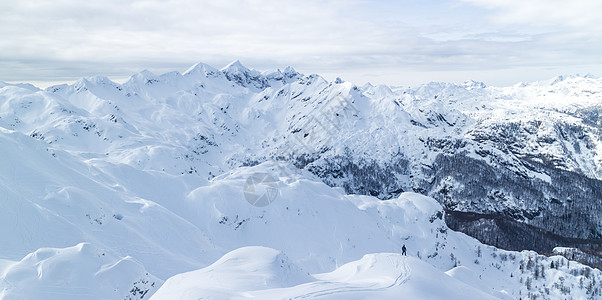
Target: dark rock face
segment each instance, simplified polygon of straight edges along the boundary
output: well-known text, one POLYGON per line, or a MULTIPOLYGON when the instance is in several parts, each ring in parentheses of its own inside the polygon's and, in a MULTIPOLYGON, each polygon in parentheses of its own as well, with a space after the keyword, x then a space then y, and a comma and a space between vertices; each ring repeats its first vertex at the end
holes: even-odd
POLYGON ((447 211, 445 221, 451 229, 469 234, 484 243, 508 250, 532 250, 542 254, 548 254, 552 256, 554 248, 559 246, 576 248, 582 254, 577 256, 567 257, 569 259, 578 261, 596 268, 602 268, 602 239, 592 239, 568 238, 545 230, 541 228, 517 221, 508 216, 451 211, 447 211))

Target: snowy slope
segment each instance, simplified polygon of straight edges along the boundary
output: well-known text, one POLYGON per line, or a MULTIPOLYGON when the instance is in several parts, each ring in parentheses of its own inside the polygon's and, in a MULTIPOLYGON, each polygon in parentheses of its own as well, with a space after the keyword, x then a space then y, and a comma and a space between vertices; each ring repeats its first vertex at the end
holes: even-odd
POLYGON ((41 248, 29 254, 17 262, 3 262, 1 276, 3 289, 0 293, 1 299, 124 299, 140 299, 153 292, 162 284, 162 280, 148 274, 140 263, 131 257, 113 257, 108 251, 97 248, 87 243, 81 243, 75 246, 66 248, 41 248))
MULTIPOLYGON (((412 193, 402 194, 398 199, 382 201, 370 196, 346 195, 321 183, 310 180, 301 175, 293 178, 279 178, 279 196, 271 205, 261 208, 250 205, 245 199, 243 191, 245 179, 257 172, 278 173, 277 166, 263 164, 252 168, 242 168, 224 176, 215 178, 210 184, 195 189, 172 205, 174 210, 162 209, 151 214, 144 211, 159 205, 147 199, 136 216, 122 210, 121 220, 107 218, 101 223, 81 217, 78 226, 60 229, 52 219, 39 222, 41 228, 58 228, 52 236, 47 236, 46 243, 59 243, 81 230, 84 235, 81 239, 111 245, 101 248, 86 244, 60 249, 41 249, 21 260, 5 261, 2 272, 3 296, 8 300, 23 294, 33 298, 50 297, 44 286, 62 283, 59 299, 80 298, 82 289, 94 293, 105 286, 97 287, 99 270, 109 269, 119 261, 127 261, 117 278, 105 285, 113 292, 109 298, 121 298, 154 292, 164 280, 177 273, 208 265, 215 260, 214 264, 198 271, 174 277, 157 296, 190 298, 200 295, 226 295, 234 297, 248 292, 263 297, 301 296, 305 295, 343 297, 349 293, 358 297, 394 297, 400 293, 429 296, 437 291, 425 287, 444 281, 449 293, 459 295, 465 283, 496 297, 515 296, 525 293, 545 295, 547 287, 552 296, 562 297, 561 285, 586 296, 588 284, 594 283, 594 290, 599 287, 600 271, 572 262, 569 269, 563 257, 545 258, 530 252, 507 252, 483 245, 471 238, 448 229, 442 221, 442 207, 432 199, 412 193), (464 282, 465 276, 459 276, 460 283, 442 272, 449 270, 456 277, 454 266, 468 267, 468 272, 486 280, 464 282), (150 230, 142 232, 141 226, 116 230, 113 225, 135 217, 137 223, 151 222, 157 225, 150 230), (421 258, 424 262, 412 259, 408 262, 398 254, 385 254, 392 252, 398 253, 402 243, 408 247, 410 256, 421 258), (178 243, 178 237, 196 235, 211 243, 178 243), (64 261, 43 278, 43 265, 56 265, 53 261, 64 261), (258 245, 282 250, 245 250, 247 245, 258 245), (535 267, 547 274, 549 279, 533 279, 535 267), (393 281, 410 270, 414 275, 407 281, 393 281), (552 261, 565 264, 558 270, 548 268, 552 261), (522 282, 532 277, 531 290, 522 282), (135 236, 143 233, 145 239, 136 243, 135 236), (207 291, 199 282, 216 289, 207 291), (333 289, 341 292, 332 295, 325 292, 333 289), (584 281, 584 289, 578 288, 580 279, 584 281), (585 270, 589 273, 589 277, 578 275, 585 270), (226 254, 220 260, 214 253, 226 254), (105 240, 102 236, 110 234, 112 238, 105 240), (396 266, 390 263, 391 259, 400 263, 396 266)), ((26 229, 14 228, 13 240, 27 236, 26 229)), ((75 223, 78 219, 78 213, 67 217, 75 223)), ((163 187, 147 186, 152 191, 163 187)), ((113 201, 112 206, 119 207, 119 201, 113 201)), ((86 201, 85 196, 76 201, 86 201)))
POLYGON ((291 266, 289 262, 274 255, 280 252, 269 248, 245 247, 227 254, 216 263, 206 268, 172 277, 166 283, 151 299, 200 299, 212 297, 222 299, 243 299, 247 298, 278 299, 397 299, 401 296, 414 299, 496 299, 489 295, 445 274, 419 259, 388 253, 366 255, 361 259, 344 265, 329 273, 318 274, 311 277, 299 270, 297 274, 290 274, 291 266), (297 284, 290 282, 272 282, 287 279, 294 276, 300 277, 297 284), (223 266, 227 263, 235 265, 223 266))
POLYGON ((0 299, 110 299, 147 298, 156 292, 157 299, 208 295, 265 297, 386 298, 401 294, 435 298, 439 292, 460 297, 459 289, 476 289, 475 297, 517 298, 531 294, 547 298, 588 297, 600 295, 600 271, 557 256, 548 259, 533 253, 498 250, 448 228, 444 221, 444 208, 480 212, 513 212, 521 221, 585 239, 600 235, 598 184, 600 173, 600 79, 576 77, 496 89, 474 82, 458 85, 433 83, 413 89, 366 85, 361 88, 340 80, 329 82, 317 75, 304 76, 293 69, 260 73, 235 62, 220 70, 201 63, 182 73, 156 75, 144 70, 120 85, 104 77, 85 78, 72 85, 58 85, 42 91, 31 85, 0 84, 0 299), (541 184, 542 199, 527 199, 513 195, 485 197, 476 202, 461 193, 475 192, 461 178, 484 177, 491 169, 467 169, 459 175, 429 172, 437 165, 444 172, 443 159, 455 159, 458 153, 492 168, 503 168, 509 177, 541 184), (248 180, 259 173, 273 176, 277 196, 267 207, 252 206, 248 201, 248 180), (551 189, 568 173, 587 184, 576 186, 582 193, 562 198, 551 189), (560 208, 581 211, 583 223, 563 219, 557 227, 544 217, 564 214, 560 208), (520 134, 496 135, 517 123, 520 134), (409 248, 409 258, 397 256, 403 243, 409 248), (522 220, 534 206, 541 215, 522 220), (440 291, 427 288, 444 282, 440 291), (415 191, 438 198, 433 198, 403 191, 415 191))

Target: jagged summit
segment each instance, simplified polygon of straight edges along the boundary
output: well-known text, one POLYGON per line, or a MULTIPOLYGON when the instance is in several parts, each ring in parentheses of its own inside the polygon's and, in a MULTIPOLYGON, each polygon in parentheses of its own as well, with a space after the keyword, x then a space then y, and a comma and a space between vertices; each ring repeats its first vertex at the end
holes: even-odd
POLYGON ((194 76, 213 77, 218 75, 216 74, 221 74, 221 72, 217 69, 207 64, 199 62, 195 64, 188 69, 182 74, 185 76, 194 76))
POLYGON ((467 88, 468 89, 482 88, 486 88, 487 87, 485 83, 483 82, 472 80, 466 80, 462 85, 462 86, 467 88))
MULTIPOLYGON (((583 78, 594 79, 598 79, 599 77, 591 73, 585 73, 587 74, 583 75, 583 78)), ((577 74, 578 76, 580 75, 578 74, 577 74)))
MULTIPOLYGON (((73 84, 76 85, 84 85, 88 84, 105 85, 115 85, 116 83, 110 79, 108 77, 99 75, 94 75, 96 76, 92 76, 81 78, 73 84)), ((131 75, 134 76, 136 75, 131 75)))
POLYGON ((159 80, 159 76, 148 70, 143 70, 131 76, 128 81, 142 83, 146 84, 150 81, 157 81, 159 80))
POLYGON ((237 59, 227 65, 221 69, 220 70, 224 72, 225 71, 231 72, 233 71, 246 72, 251 71, 251 70, 243 65, 240 61, 240 60, 237 59))
POLYGON ((283 73, 286 74, 299 74, 292 66, 288 66, 284 69, 283 73))
POLYGON ((278 70, 271 72, 267 71, 263 72, 248 68, 242 64, 239 60, 235 60, 219 70, 205 63, 197 63, 184 72, 183 75, 191 78, 197 76, 202 76, 198 78, 218 77, 222 76, 228 80, 244 87, 254 87, 252 88, 262 89, 275 83, 284 84, 292 82, 302 76, 304 75, 299 73, 292 67, 288 66, 283 70, 285 71, 278 70))

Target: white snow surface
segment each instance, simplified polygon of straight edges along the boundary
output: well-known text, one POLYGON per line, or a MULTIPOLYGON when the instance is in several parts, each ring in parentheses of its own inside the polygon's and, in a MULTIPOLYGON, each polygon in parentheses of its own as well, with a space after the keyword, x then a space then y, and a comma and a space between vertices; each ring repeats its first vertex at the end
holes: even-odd
POLYGON ((293 266, 287 260, 280 258, 281 254, 274 249, 259 247, 245 247, 231 252, 212 265, 200 270, 177 275, 169 279, 151 299, 246 299, 250 298, 269 299, 396 299, 402 297, 410 299, 494 299, 496 298, 443 273, 429 264, 416 258, 404 256, 398 253, 387 253, 369 254, 356 261, 348 263, 331 272, 309 276, 293 266), (297 284, 288 283, 291 277, 296 277, 297 284), (296 269, 297 273, 291 274, 291 269, 296 269))
MULTIPOLYGON (((601 106, 602 80, 579 76, 502 88, 488 87, 474 81, 461 85, 433 83, 412 89, 365 85, 362 89, 342 80, 329 83, 318 75, 305 76, 292 69, 263 73, 248 69, 237 61, 220 70, 199 62, 183 74, 176 72, 156 75, 144 70, 120 85, 104 77, 84 78, 72 85, 61 85, 40 90, 31 85, 0 84, 0 299, 283 299, 319 298, 324 299, 520 299, 534 295, 547 299, 584 298, 600 296, 601 272, 558 256, 545 257, 529 251, 515 252, 496 249, 446 227, 440 205, 431 198, 408 192, 386 202, 370 196, 349 195, 320 181, 315 175, 273 159, 250 167, 244 163, 247 157, 285 156, 305 148, 319 149, 324 145, 336 145, 333 151, 343 154, 347 146, 384 159, 397 151, 398 144, 411 150, 413 138, 423 132, 409 120, 436 127, 420 110, 423 106, 435 111, 439 105, 434 93, 443 91, 454 110, 444 112, 446 121, 465 125, 456 128, 441 126, 437 134, 473 134, 471 128, 488 126, 495 119, 534 120, 524 107, 537 108, 549 118, 565 118, 575 108, 601 106), (269 206, 257 207, 246 202, 244 191, 246 180, 255 173, 267 173, 277 180, 278 196, 269 206), (375 149, 390 149, 391 153, 370 153, 375 149), (400 254, 402 244, 408 248, 408 257, 400 254), (356 128, 366 129, 371 143, 356 128), (318 131, 327 122, 335 125, 318 131), (303 134, 311 131, 311 141, 303 134)), ((568 169, 579 169, 593 178, 602 178, 601 144, 582 146, 585 159, 572 161, 568 169)), ((566 146, 535 143, 531 146, 551 155, 565 155, 566 146)), ((416 150, 414 157, 421 160, 430 154, 416 150)), ((542 137, 552 129, 540 124, 542 137)), ((545 181, 546 174, 529 174, 545 181)))

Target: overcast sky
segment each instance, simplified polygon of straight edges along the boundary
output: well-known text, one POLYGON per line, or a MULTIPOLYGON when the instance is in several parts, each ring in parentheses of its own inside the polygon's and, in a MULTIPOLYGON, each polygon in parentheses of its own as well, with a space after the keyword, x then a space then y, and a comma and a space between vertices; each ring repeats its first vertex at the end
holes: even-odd
POLYGON ((318 73, 330 80, 337 76, 357 84, 368 82, 396 85, 412 85, 432 81, 461 82, 472 79, 499 86, 525 81, 542 80, 563 74, 590 73, 602 77, 602 0, 417 0, 387 1, 251 0, 229 1, 158 0, 138 1, 116 0, 91 1, 67 0, 40 1, 20 0, 0 0, 0 80, 28 82, 67 82, 89 75, 104 75, 117 80, 146 69, 158 74, 175 70, 182 72, 198 61, 220 68, 237 58, 248 67, 262 71, 280 69, 289 65, 306 74, 318 73))

